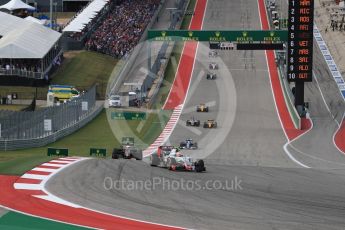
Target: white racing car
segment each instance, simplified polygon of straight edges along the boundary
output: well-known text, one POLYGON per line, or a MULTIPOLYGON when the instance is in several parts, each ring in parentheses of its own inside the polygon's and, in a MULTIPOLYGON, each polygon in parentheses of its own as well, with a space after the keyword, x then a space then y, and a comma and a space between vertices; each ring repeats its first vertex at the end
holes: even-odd
POLYGON ((204 161, 202 160, 197 160, 195 161, 190 157, 185 156, 180 153, 175 147, 171 146, 160 146, 158 149, 157 153, 152 154, 151 157, 151 166, 166 168, 173 171, 190 171, 201 172, 206 171, 206 167, 204 165, 204 161))
POLYGON ((209 69, 211 70, 215 70, 219 69, 219 65, 217 63, 213 62, 209 64, 209 69))
POLYGON ((207 73, 206 78, 208 80, 215 80, 217 77, 218 76, 214 73, 207 73))
POLYGON ((218 52, 213 50, 209 52, 209 56, 210 58, 214 58, 218 56, 218 52))
POLYGON ((200 120, 198 120, 193 117, 192 118, 186 121, 186 126, 192 126, 199 127, 200 125, 200 120))
POLYGON ((112 159, 131 159, 142 160, 143 158, 142 150, 134 146, 134 138, 132 137, 123 137, 122 140, 122 146, 119 148, 114 148, 112 154, 112 159))

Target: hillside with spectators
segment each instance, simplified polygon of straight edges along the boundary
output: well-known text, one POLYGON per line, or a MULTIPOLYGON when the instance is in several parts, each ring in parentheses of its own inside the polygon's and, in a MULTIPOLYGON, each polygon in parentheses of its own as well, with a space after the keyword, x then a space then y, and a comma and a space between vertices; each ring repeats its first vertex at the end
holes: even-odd
POLYGON ((86 49, 106 54, 116 58, 120 58, 129 54, 129 53, 137 44, 155 12, 161 0, 127 0, 129 1, 124 1, 113 9, 101 24, 91 35, 85 44, 86 49))

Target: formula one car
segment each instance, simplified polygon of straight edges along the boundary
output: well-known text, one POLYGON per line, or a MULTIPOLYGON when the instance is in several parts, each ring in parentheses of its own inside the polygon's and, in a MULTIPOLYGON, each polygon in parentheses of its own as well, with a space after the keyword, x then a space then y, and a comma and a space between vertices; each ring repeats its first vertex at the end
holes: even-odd
POLYGON ((186 121, 186 126, 192 126, 199 127, 200 125, 200 120, 198 120, 193 117, 192 118, 186 121))
POLYGON ((219 69, 219 68, 218 64, 213 62, 214 63, 210 63, 209 65, 209 69, 211 70, 215 70, 219 69))
POLYGON ((207 73, 206 78, 208 80, 213 80, 217 78, 217 75, 214 73, 207 73))
POLYGON ((142 150, 139 149, 134 146, 134 138, 132 137, 123 137, 122 140, 122 144, 121 148, 117 149, 118 148, 114 148, 112 154, 112 159, 122 159, 120 158, 127 159, 131 159, 142 160, 143 158, 142 150))
POLYGON ((170 170, 175 171, 179 170, 180 171, 190 171, 201 172, 206 171, 206 167, 204 165, 204 161, 202 160, 198 160, 194 161, 191 157, 184 156, 180 153, 179 153, 177 149, 172 146, 160 146, 158 149, 157 153, 152 154, 151 157, 151 166, 158 167, 167 168, 170 170))
POLYGON ((186 139, 185 141, 181 142, 180 143, 180 149, 184 149, 193 150, 198 148, 197 142, 195 142, 191 139, 186 139))
POLYGON ((210 120, 205 121, 203 127, 204 128, 216 128, 217 126, 217 122, 214 120, 208 119, 210 120))
POLYGON ((199 106, 198 104, 196 111, 199 112, 208 112, 209 110, 208 106, 207 106, 204 104, 200 104, 199 106))
POLYGON ((218 56, 218 52, 213 50, 209 52, 209 57, 214 58, 218 56))

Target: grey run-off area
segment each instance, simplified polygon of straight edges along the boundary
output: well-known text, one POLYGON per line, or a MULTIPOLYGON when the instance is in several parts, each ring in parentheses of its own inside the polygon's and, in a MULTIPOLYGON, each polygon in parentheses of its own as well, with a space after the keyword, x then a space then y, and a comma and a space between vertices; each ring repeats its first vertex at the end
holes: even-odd
MULTIPOLYGON (((231 74, 223 77, 221 68, 218 73, 219 77, 213 81, 206 80, 205 76, 199 77, 199 73, 208 71, 208 57, 201 62, 196 62, 191 86, 181 118, 184 121, 194 115, 203 120, 213 118, 219 120, 219 127, 215 130, 205 130, 200 127, 198 133, 184 127, 184 123, 178 124, 169 141, 175 145, 189 136, 199 142, 200 150, 184 152, 194 157, 205 156, 207 173, 170 172, 164 169, 150 167, 146 162, 119 160, 121 161, 93 159, 81 162, 59 173, 48 182, 47 189, 54 194, 67 200, 93 209, 142 220, 196 229, 269 230, 295 230, 316 229, 343 230, 345 225, 345 171, 343 165, 316 163, 309 159, 299 159, 306 164, 312 164, 313 169, 305 169, 291 161, 284 151, 283 146, 287 141, 280 125, 272 95, 264 51, 222 51, 220 57, 231 74), (158 186, 153 190, 135 190, 109 188, 110 182, 104 180, 109 177, 113 181, 152 181, 156 178, 163 178, 169 183, 186 181, 199 182, 202 186, 209 182, 219 181, 222 185, 227 181, 240 181, 241 188, 233 189, 220 188, 187 190, 183 189, 173 190, 158 186), (229 103, 224 95, 229 95, 219 85, 232 85, 236 92, 236 101, 231 108, 227 107, 229 103), (194 107, 200 103, 210 103, 210 112, 201 114, 195 112, 194 107), (216 143, 212 148, 206 147, 219 132, 225 135, 223 143, 216 143)), ((203 29, 235 28, 260 29, 257 3, 250 0, 235 1, 213 0, 208 3, 203 29)), ((302 138, 296 142, 296 148, 308 148, 310 155, 321 146, 327 149, 319 153, 318 158, 345 163, 345 157, 334 151, 328 136, 321 135, 326 129, 321 127, 313 131, 312 143, 302 138), (329 156, 327 150, 333 151, 329 156)), ((314 83, 308 85, 306 93, 312 104, 321 103, 314 83)), ((327 84, 332 85, 327 75, 323 75, 324 80, 319 82, 321 89, 327 84)), ((317 115, 315 119, 329 115, 312 110, 311 116, 317 115)), ((207 55, 199 48, 197 60, 207 55)), ((337 96, 330 94, 326 97, 330 100, 337 100, 337 96)), ((323 60, 318 60, 318 65, 325 66, 323 60)), ((342 107, 331 107, 335 110, 342 107)))

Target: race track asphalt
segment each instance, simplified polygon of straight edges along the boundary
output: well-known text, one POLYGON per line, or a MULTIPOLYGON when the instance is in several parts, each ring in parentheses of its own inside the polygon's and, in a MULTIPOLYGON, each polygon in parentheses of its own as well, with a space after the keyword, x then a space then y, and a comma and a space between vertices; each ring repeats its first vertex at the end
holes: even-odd
MULTIPOLYGON (((232 165, 254 165, 278 167, 298 167, 285 154, 282 146, 287 142, 278 118, 272 95, 264 51, 219 51, 220 57, 216 59, 208 58, 208 50, 206 44, 199 44, 191 88, 181 117, 184 121, 192 116, 203 121, 210 119, 215 119, 220 127, 215 130, 207 130, 200 128, 198 133, 193 129, 187 128, 183 122, 175 129, 170 139, 171 143, 176 145, 185 139, 190 137, 199 143, 200 150, 188 153, 196 157, 208 157, 209 162, 220 162, 232 165), (207 72, 209 62, 215 62, 219 64, 219 70, 215 71, 219 78, 213 82, 205 79, 205 75, 199 80, 200 73, 207 72), (210 113, 195 113, 195 107, 200 103, 211 103, 210 113)), ((260 29, 258 6, 249 1, 213 1, 208 6, 203 27, 205 29, 214 30, 227 28, 232 29, 260 29), (231 9, 239 9, 237 12, 231 9)))
POLYGON ((75 166, 67 168, 48 182, 47 189, 59 197, 86 207, 105 212, 143 220, 196 229, 232 229, 236 230, 247 229, 263 230, 272 229, 342 229, 345 224, 345 196, 343 192, 345 188, 345 182, 344 171, 324 171, 309 169, 296 169, 250 166, 235 166, 208 164, 206 173, 171 172, 165 169, 153 168, 144 162, 127 160, 112 161, 108 160, 93 159, 79 163, 75 166), (131 189, 132 180, 135 183, 147 183, 146 187, 137 184, 137 189, 131 189), (155 180, 156 186, 148 185, 155 180), (203 189, 207 184, 209 189, 203 189))
MULTIPOLYGON (((188 155, 205 159, 207 169, 206 173, 171 172, 165 169, 151 167, 146 162, 130 160, 94 159, 83 161, 62 171, 48 181, 46 189, 59 197, 86 207, 105 212, 137 219, 196 229, 271 230, 294 230, 317 229, 342 230, 345 225, 345 170, 341 167, 326 165, 308 158, 298 159, 316 168, 310 169, 302 168, 289 159, 282 147, 287 141, 278 118, 271 89, 264 52, 260 51, 220 51, 220 57, 213 60, 221 66, 217 73, 218 79, 211 81, 205 79, 205 74, 208 70, 208 50, 201 42, 198 49, 192 82, 181 118, 181 123, 177 126, 169 140, 171 144, 177 144, 182 140, 190 137, 199 143, 200 150, 183 151, 188 155), (193 115, 202 121, 209 119, 216 119, 220 126, 215 130, 191 129, 185 127, 183 123, 193 115), (195 106, 200 103, 210 104, 210 113, 195 113, 195 106), (137 189, 132 189, 130 184, 137 181, 137 189), (119 188, 120 181, 126 181, 123 186, 119 188), (148 183, 144 190, 142 183, 148 183), (148 186, 155 181, 155 186, 148 186)), ((316 129, 292 144, 297 149, 307 150, 317 156, 336 162, 344 162, 345 156, 334 150, 330 137, 335 127, 326 125, 328 120, 314 82, 307 87, 306 96, 311 102, 311 115, 316 129)), ((260 28, 257 4, 250 0, 233 1, 223 0, 213 0, 208 3, 203 29, 260 28)), ((333 113, 341 113, 342 105, 335 106, 338 99, 331 93, 327 93, 327 100, 332 106, 333 113)), ((329 75, 321 74, 320 87, 332 86, 329 75)), ((319 60, 321 66, 325 65, 319 60)))
MULTIPOLYGON (((345 113, 345 103, 343 98, 338 89, 338 87, 331 74, 320 50, 315 40, 314 39, 313 66, 314 75, 313 82, 305 83, 305 101, 309 103, 309 107, 311 117, 313 124, 313 129, 308 132, 297 140, 291 143, 288 147, 289 151, 293 154, 296 159, 306 165, 313 168, 330 169, 345 169, 345 155, 336 148, 333 141, 334 135, 337 131, 345 113)), ((287 8, 287 1, 282 1, 284 8, 287 8)))

